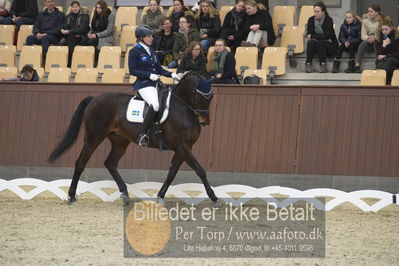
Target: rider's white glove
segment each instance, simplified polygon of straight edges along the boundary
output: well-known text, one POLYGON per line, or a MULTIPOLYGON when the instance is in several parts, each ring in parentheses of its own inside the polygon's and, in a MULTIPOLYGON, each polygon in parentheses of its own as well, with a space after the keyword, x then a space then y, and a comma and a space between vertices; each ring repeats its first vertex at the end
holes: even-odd
POLYGON ((179 77, 176 73, 172 73, 171 76, 173 79, 179 80, 179 77))
POLYGON ((150 79, 153 81, 157 81, 159 78, 159 76, 155 74, 150 74, 150 79))

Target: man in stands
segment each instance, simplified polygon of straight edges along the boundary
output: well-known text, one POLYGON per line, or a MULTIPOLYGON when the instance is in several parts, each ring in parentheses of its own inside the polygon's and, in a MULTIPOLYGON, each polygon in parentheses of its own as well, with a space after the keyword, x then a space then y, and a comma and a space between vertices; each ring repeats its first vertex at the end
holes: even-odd
POLYGON ((65 17, 63 13, 58 10, 55 6, 55 0, 46 0, 46 9, 41 13, 37 19, 33 28, 33 35, 28 36, 26 40, 26 45, 33 45, 35 44, 43 46, 42 47, 43 64, 45 62, 46 54, 48 49, 51 44, 55 44, 59 42, 62 36, 60 31, 65 21, 65 17))

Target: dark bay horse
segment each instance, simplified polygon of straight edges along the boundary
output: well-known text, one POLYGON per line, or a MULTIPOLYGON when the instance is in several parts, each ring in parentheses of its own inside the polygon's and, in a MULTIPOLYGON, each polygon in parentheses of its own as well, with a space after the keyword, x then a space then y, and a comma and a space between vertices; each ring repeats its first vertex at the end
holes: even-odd
MULTIPOLYGON (((112 147, 110 152, 104 163, 118 186, 124 204, 129 204, 129 197, 126 185, 117 170, 118 163, 131 141, 137 144, 140 124, 128 122, 126 118, 126 109, 132 95, 117 93, 107 93, 94 97, 89 96, 82 100, 74 114, 64 137, 48 158, 49 162, 53 162, 67 150, 76 140, 83 120, 84 122, 85 134, 83 148, 75 164, 75 168, 69 192, 69 203, 76 202, 76 191, 79 178, 91 156, 100 143, 106 138, 110 140, 112 147)), ((197 110, 208 110, 211 99, 203 95, 196 87, 198 76, 193 73, 187 73, 175 87, 172 95, 168 119, 159 126, 163 132, 163 141, 167 149, 175 151, 167 177, 157 196, 158 200, 162 201, 168 188, 174 179, 184 160, 196 173, 201 179, 205 187, 207 194, 213 202, 218 202, 217 198, 207 179, 206 173, 192 153, 192 147, 200 135, 201 129, 197 110)), ((159 148, 159 140, 151 129, 149 148, 159 148)))

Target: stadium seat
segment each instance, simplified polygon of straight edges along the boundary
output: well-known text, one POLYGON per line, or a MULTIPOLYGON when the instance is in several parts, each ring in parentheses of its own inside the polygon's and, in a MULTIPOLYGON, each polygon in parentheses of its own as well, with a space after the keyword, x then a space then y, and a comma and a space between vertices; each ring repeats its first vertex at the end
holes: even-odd
POLYGON ((16 25, 0 25, 0 45, 9 45, 7 46, 13 45, 15 26, 16 25))
POLYGON ((228 12, 231 12, 229 11, 235 7, 233 6, 222 6, 220 9, 220 15, 221 25, 223 25, 224 21, 225 18, 228 12))
POLYGON ((277 36, 281 36, 284 26, 292 27, 294 24, 295 11, 295 7, 293 6, 275 6, 272 16, 273 27, 274 31, 277 36))
POLYGON ((104 72, 102 76, 101 82, 104 83, 123 83, 124 81, 125 74, 124 69, 116 68, 112 69, 104 69, 104 72))
POLYGON ((292 67, 296 67, 297 65, 296 60, 295 62, 294 54, 299 54, 304 52, 304 30, 305 32, 304 26, 294 26, 290 27, 286 26, 288 27, 284 27, 281 40, 281 45, 282 47, 286 47, 288 50, 288 55, 291 68, 292 67))
POLYGON ((361 75, 361 79, 360 84, 362 86, 385 86, 386 84, 386 74, 385 70, 377 69, 379 70, 364 70, 361 75))
POLYGON ((45 74, 44 76, 44 68, 40 67, 41 68, 35 68, 36 71, 39 77, 40 78, 44 78, 45 74))
POLYGON ((18 68, 20 72, 23 67, 23 66, 27 64, 31 65, 36 69, 41 68, 42 56, 42 47, 40 46, 25 46, 27 45, 23 46, 20 55, 19 62, 19 66, 18 68))
POLYGON ((137 80, 137 77, 136 76, 132 76, 132 74, 129 78, 129 83, 132 84, 137 80))
POLYGON ((69 68, 51 68, 49 72, 48 78, 48 82, 69 82, 70 77, 71 73, 71 69, 69 68))
POLYGON ((277 67, 276 72, 277 75, 281 75, 285 74, 285 67, 287 48, 285 47, 268 47, 266 48, 265 48, 262 60, 262 69, 265 69, 268 73, 270 68, 268 67, 273 66, 277 67))
POLYGON ((74 50, 72 58, 71 69, 73 73, 76 73, 78 68, 93 68, 94 66, 94 61, 95 51, 93 46, 76 46, 74 50))
POLYGON ((124 6, 120 6, 117 10, 115 18, 115 27, 117 32, 121 32, 123 26, 128 25, 134 26, 138 24, 136 23, 138 10, 137 7, 133 7, 129 6, 130 7, 124 6))
POLYGON ((46 72, 49 72, 51 68, 65 68, 67 67, 68 59, 68 47, 66 46, 50 46, 49 48, 46 56, 45 69, 46 72))
MULTIPOLYGON (((141 17, 140 19, 140 23, 137 24, 141 24, 141 22, 143 18, 143 17, 146 13, 148 9, 149 11, 149 6, 145 6, 142 11, 141 17)), ((163 14, 163 7, 161 6, 159 6, 161 14, 162 12, 163 14)))
MULTIPOLYGON (((160 79, 160 81, 164 83, 165 84, 173 84, 173 80, 174 79, 163 76, 161 76, 160 79)), ((165 70, 175 73, 177 72, 177 68, 168 68, 164 67, 165 70)))
POLYGON ((13 67, 15 66, 16 50, 16 46, 10 45, 12 46, 4 45, 6 46, 2 45, 0 47, 0 67, 13 67))
POLYGON ((305 26, 305 29, 308 21, 309 17, 313 16, 314 14, 313 6, 307 5, 303 5, 301 8, 298 22, 298 26, 305 26))
POLYGON ((258 48, 256 47, 238 47, 236 50, 235 56, 236 62, 236 73, 240 75, 242 75, 245 69, 257 69, 258 63, 258 48))
POLYGON ((392 86, 399 86, 399 69, 398 69, 394 71, 391 83, 392 86))
POLYGON ((260 83, 258 84, 266 85, 267 83, 267 72, 265 70, 251 69, 247 69, 246 71, 245 69, 243 76, 243 80, 248 76, 255 75, 261 78, 260 83))
POLYGON ((128 47, 126 52, 125 54, 124 65, 125 73, 128 74, 129 72, 128 61, 128 57, 130 50, 134 47, 128 47))
POLYGON ((97 81, 98 72, 96 68, 78 68, 75 77, 75 82, 90 83, 96 83, 97 81))
POLYGON ((22 47, 26 44, 26 40, 29 35, 32 35, 33 27, 33 25, 21 25, 18 34, 17 47, 17 51, 21 51, 22 47))
POLYGON ((127 51, 127 47, 132 46, 134 46, 136 43, 135 30, 136 26, 130 26, 126 25, 128 26, 123 26, 122 31, 120 37, 120 45, 122 53, 127 51))
POLYGON ((103 46, 100 51, 97 68, 99 73, 103 73, 105 68, 119 69, 120 67, 121 51, 121 47, 119 46, 103 46))
POLYGON ((17 74, 18 72, 16 67, 0 67, 0 79, 12 79, 17 77, 17 74))

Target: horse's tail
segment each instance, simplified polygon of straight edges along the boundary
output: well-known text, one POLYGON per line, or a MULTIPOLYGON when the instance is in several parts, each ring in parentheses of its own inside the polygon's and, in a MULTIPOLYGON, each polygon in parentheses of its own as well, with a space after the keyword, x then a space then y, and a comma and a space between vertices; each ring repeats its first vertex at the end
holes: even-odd
POLYGON ((56 147, 51 154, 48 159, 48 162, 52 163, 53 162, 64 153, 67 149, 71 147, 72 145, 76 140, 78 136, 82 122, 84 112, 89 103, 91 102, 94 97, 92 96, 88 96, 82 100, 77 109, 73 115, 70 123, 64 137, 56 147))

